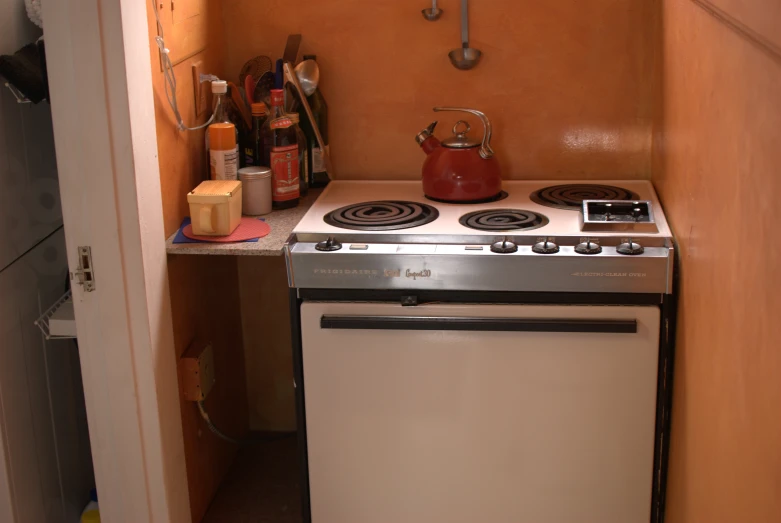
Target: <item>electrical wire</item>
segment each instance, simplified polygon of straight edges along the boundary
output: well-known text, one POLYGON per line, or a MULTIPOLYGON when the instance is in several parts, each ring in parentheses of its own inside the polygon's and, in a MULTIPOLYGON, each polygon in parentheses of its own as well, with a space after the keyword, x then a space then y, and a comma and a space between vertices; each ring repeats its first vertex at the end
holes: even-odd
POLYGON ((247 443, 268 443, 281 440, 295 435, 295 432, 290 432, 280 433, 273 436, 267 436, 251 438, 245 438, 240 441, 225 434, 217 428, 211 420, 205 407, 204 401, 198 401, 197 403, 200 414, 210 431, 221 439, 222 439, 233 444, 239 445, 247 443))
POLYGON ((239 440, 232 438, 226 435, 221 431, 217 428, 211 420, 206 409, 203 401, 198 401, 198 406, 201 416, 205 422, 210 431, 216 435, 220 438, 231 443, 236 444, 240 444, 239 440))
MULTIPOLYGON (((151 0, 152 5, 156 20, 158 36, 155 37, 155 41, 159 49, 163 68, 163 72, 165 83, 165 91, 166 97, 177 121, 177 126, 179 130, 184 130, 193 131, 205 128, 212 123, 216 114, 217 114, 220 102, 218 97, 217 105, 211 116, 204 124, 193 127, 188 127, 183 120, 179 110, 176 95, 176 85, 177 83, 172 63, 169 56, 169 49, 165 47, 163 27, 160 19, 156 0, 151 0)), ((200 81, 215 80, 219 80, 215 75, 201 75, 200 81)))

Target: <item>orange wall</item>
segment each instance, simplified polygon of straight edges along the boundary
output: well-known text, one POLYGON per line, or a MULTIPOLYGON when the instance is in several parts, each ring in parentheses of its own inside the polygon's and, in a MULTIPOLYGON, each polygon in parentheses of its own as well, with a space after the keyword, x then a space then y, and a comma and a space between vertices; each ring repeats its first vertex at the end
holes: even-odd
POLYGON ((781 195, 781 146, 781 48, 763 39, 767 19, 776 19, 774 38, 781 43, 779 2, 772 0, 695 2, 691 0, 663 0, 663 77, 654 153, 654 180, 678 240, 681 271, 679 320, 672 421, 671 458, 668 494, 668 523, 775 523, 781 520, 781 345, 777 334, 781 308, 781 238, 778 227, 778 200, 781 195), (710 5, 724 6, 727 11, 714 11, 710 5))
POLYGON ((437 105, 459 105, 481 109, 492 119, 495 130, 494 145, 508 178, 649 178, 650 170, 655 37, 653 22, 659 3, 655 0, 531 1, 505 0, 473 0, 470 4, 471 44, 484 52, 483 62, 473 71, 457 71, 446 58, 449 50, 460 45, 459 1, 440 0, 446 14, 435 23, 425 21, 420 12, 429 0, 222 0, 226 39, 225 72, 234 82, 244 61, 260 53, 279 59, 289 33, 303 33, 302 53, 316 53, 321 66, 322 89, 329 104, 331 144, 337 178, 418 178, 423 156, 414 141, 415 133, 437 118, 441 121, 440 136, 448 135, 457 116, 435 115, 430 109, 437 105))
MULTIPOLYGON (((226 433, 240 437, 246 432, 248 415, 245 390, 243 345, 241 328, 238 272, 235 257, 169 256, 168 266, 175 348, 178 359, 195 340, 213 342, 216 382, 205 403, 212 419, 226 433)), ((205 169, 204 133, 179 131, 167 100, 157 49, 154 45, 150 48, 155 102, 155 110, 165 232, 166 237, 176 231, 183 218, 189 215, 186 194, 202 180, 205 169)), ((201 521, 211 500, 235 457, 236 446, 220 440, 210 433, 199 414, 195 403, 181 400, 181 411, 191 513, 194 522, 201 521)), ((178 102, 183 119, 189 127, 206 120, 206 113, 198 121, 194 114, 194 91, 191 69, 192 63, 203 60, 205 72, 222 74, 223 41, 218 2, 209 2, 207 45, 205 50, 175 65, 178 102)), ((154 18, 150 8, 149 17, 150 38, 157 34, 154 18)), ((166 41, 173 49, 172 38, 167 31, 166 41)), ((160 1, 166 8, 171 3, 160 1)))

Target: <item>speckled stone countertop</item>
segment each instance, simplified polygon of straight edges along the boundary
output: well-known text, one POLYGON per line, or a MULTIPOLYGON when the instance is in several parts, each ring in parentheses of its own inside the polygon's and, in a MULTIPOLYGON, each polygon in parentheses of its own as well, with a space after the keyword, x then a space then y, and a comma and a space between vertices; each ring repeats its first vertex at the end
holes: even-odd
POLYGON ((320 189, 311 189, 295 208, 273 212, 263 217, 271 228, 271 232, 257 242, 223 243, 193 243, 173 244, 175 233, 166 240, 166 249, 168 254, 199 255, 222 255, 277 256, 282 255, 282 248, 295 227, 323 190, 320 189))

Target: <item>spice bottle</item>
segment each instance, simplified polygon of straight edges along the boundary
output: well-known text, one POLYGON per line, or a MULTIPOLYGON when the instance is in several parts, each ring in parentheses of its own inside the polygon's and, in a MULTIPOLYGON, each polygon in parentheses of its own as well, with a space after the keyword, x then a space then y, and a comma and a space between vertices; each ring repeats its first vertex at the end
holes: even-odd
POLYGON ((264 164, 272 169, 272 204, 274 209, 282 209, 294 207, 298 204, 300 193, 298 139, 294 124, 284 111, 284 89, 273 89, 271 93, 271 108, 269 116, 262 129, 264 164))

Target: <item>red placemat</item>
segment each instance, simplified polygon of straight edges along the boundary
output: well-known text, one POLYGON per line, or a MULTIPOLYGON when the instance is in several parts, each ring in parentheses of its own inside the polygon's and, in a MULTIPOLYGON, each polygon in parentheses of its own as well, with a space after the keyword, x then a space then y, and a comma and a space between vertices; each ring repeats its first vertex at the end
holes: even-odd
POLYGON ((193 233, 191 224, 184 227, 183 234, 189 238, 202 241, 223 243, 238 242, 245 241, 251 239, 264 237, 270 233, 271 228, 266 222, 256 218, 242 217, 240 223, 234 231, 229 236, 200 236, 193 233))

